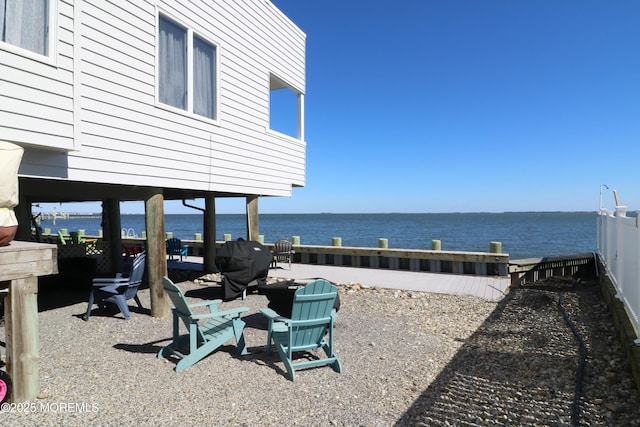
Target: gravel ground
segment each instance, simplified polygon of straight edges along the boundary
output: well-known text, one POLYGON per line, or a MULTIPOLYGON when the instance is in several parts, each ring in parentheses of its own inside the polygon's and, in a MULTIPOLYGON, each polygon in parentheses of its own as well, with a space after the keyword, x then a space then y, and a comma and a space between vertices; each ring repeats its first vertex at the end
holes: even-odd
MULTIPOLYGON (((640 424, 640 402, 614 332, 611 318, 595 286, 575 286, 559 281, 513 290, 500 302, 471 297, 367 288, 359 285, 340 286, 341 307, 335 333, 335 346, 344 370, 340 375, 327 366, 297 372, 296 382, 289 381, 277 355, 265 355, 266 322, 257 311, 268 304, 265 296, 249 294, 247 299, 223 303, 221 309, 247 305, 245 336, 251 354, 238 356, 232 341, 184 372, 174 373, 174 362, 155 358, 157 351, 171 340, 171 318, 153 319, 147 310, 133 310, 131 321, 96 310, 88 323, 80 319, 86 308, 87 293, 41 291, 39 322, 41 347, 39 399, 0 413, 0 424, 17 426, 156 425, 290 425, 294 426, 533 425, 566 426, 577 420, 584 425, 624 426, 640 424), (586 359, 578 411, 573 406, 581 348, 559 309, 561 294, 563 304, 586 346, 586 359)), ((193 302, 215 298, 219 288, 182 281, 181 286, 193 302)), ((138 292, 144 307, 149 307, 149 290, 138 292)))

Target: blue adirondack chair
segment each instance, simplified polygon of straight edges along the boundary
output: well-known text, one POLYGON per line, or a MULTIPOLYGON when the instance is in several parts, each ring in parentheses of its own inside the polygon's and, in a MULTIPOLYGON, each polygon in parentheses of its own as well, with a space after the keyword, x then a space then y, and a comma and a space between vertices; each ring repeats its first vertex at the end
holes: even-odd
POLYGON ((277 350, 279 355, 285 366, 290 380, 295 381, 295 370, 322 365, 329 365, 337 372, 342 372, 341 364, 333 349, 333 335, 334 323, 337 316, 333 308, 338 289, 325 279, 318 279, 299 289, 295 292, 292 310, 291 318, 282 317, 272 309, 266 308, 260 310, 267 317, 269 322, 266 353, 270 354, 272 341, 277 350), (321 348, 326 352, 327 358, 308 360, 293 363, 293 353, 311 350, 321 348), (328 341, 326 336, 328 330, 328 341))
POLYGON ((240 314, 249 310, 247 306, 218 312, 217 306, 222 300, 205 301, 200 303, 188 304, 180 288, 173 283, 169 278, 163 277, 163 286, 175 306, 172 310, 173 318, 173 336, 172 343, 160 350, 157 355, 158 360, 173 355, 179 359, 175 371, 180 372, 188 368, 214 351, 228 340, 235 337, 239 353, 244 356, 247 352, 243 331, 245 322, 240 319, 240 314), (209 313, 196 314, 191 310, 197 307, 205 307, 209 308, 209 313), (180 336, 179 329, 179 319, 183 322, 187 329, 188 333, 180 336), (179 351, 185 344, 189 344, 189 354, 184 354, 179 351), (200 319, 208 319, 205 323, 199 324, 200 319))
POLYGON ((181 239, 175 238, 171 238, 166 240, 166 251, 169 256, 169 260, 173 260, 173 256, 179 256, 181 261, 183 260, 183 256, 188 256, 188 245, 182 245, 181 239))
POLYGON ((87 311, 84 317, 85 322, 89 319, 94 301, 100 306, 104 308, 105 302, 115 303, 123 314, 126 320, 130 320, 130 312, 127 304, 127 300, 134 299, 139 308, 143 308, 137 295, 137 291, 142 281, 145 265, 146 254, 142 252, 133 261, 129 275, 123 278, 120 274, 113 278, 97 278, 93 279, 93 287, 89 297, 87 311))

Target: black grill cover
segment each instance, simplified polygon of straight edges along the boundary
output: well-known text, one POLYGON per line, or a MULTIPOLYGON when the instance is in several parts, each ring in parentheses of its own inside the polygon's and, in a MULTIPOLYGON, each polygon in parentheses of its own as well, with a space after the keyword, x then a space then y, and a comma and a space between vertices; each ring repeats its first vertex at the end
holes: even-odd
MULTIPOLYGON (((268 306, 280 315, 284 317, 290 318, 292 313, 292 309, 295 293, 300 288, 306 286, 307 283, 303 284, 295 282, 295 279, 286 280, 268 284, 267 283, 259 285, 258 292, 265 295, 269 301, 268 306)), ((334 304, 334 310, 339 311, 341 304, 339 294, 336 297, 334 304)))
POLYGON ((258 242, 252 241, 237 240, 226 242, 217 252, 215 260, 216 265, 223 275, 222 285, 223 287, 223 299, 228 300, 236 298, 250 285, 258 285, 265 284, 272 257, 270 251, 258 242))

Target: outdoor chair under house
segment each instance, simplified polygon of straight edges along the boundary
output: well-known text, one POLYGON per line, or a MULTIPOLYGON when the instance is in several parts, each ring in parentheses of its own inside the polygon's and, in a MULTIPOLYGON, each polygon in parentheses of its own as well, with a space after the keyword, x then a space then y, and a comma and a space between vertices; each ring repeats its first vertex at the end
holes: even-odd
POLYGON ((187 257, 188 253, 188 245, 183 245, 180 239, 176 238, 171 238, 166 240, 166 250, 168 257, 169 255, 169 260, 173 260, 173 256, 179 256, 181 261, 183 260, 183 256, 187 257))
POLYGON ((290 271, 294 253, 292 242, 286 239, 280 239, 274 243, 274 248, 272 262, 272 268, 277 268, 278 262, 284 263, 288 263, 290 271))
POLYGON ((93 303, 97 303, 99 307, 104 308, 107 303, 115 303, 126 320, 130 320, 130 312, 127 304, 127 300, 134 299, 140 309, 142 305, 137 295, 138 289, 142 281, 145 267, 146 253, 142 251, 133 261, 129 275, 124 278, 120 273, 113 278, 94 278, 92 282, 93 287, 89 296, 87 311, 83 320, 88 321, 91 314, 93 303))
POLYGON ((268 329, 266 353, 270 355, 272 342, 284 364, 290 380, 295 381, 295 370, 324 365, 330 365, 335 372, 342 372, 342 368, 339 360, 334 351, 333 345, 334 323, 337 316, 334 305, 337 294, 337 288, 325 279, 318 279, 295 291, 291 317, 286 318, 269 308, 262 308, 261 312, 268 318, 268 329), (302 361, 294 362, 294 353, 312 350, 322 348, 327 357, 306 359, 302 361))
POLYGON ((212 300, 191 304, 187 303, 184 295, 180 288, 167 277, 163 277, 163 286, 174 306, 172 310, 173 318, 173 335, 171 343, 160 350, 156 356, 159 360, 173 355, 179 359, 175 368, 176 373, 183 371, 210 354, 231 338, 235 338, 238 350, 241 355, 247 354, 246 346, 243 333, 245 322, 240 319, 241 313, 248 311, 249 307, 241 307, 223 311, 218 311, 217 305, 223 300, 212 300), (208 308, 208 313, 198 314, 194 313, 193 308, 208 308), (187 334, 180 335, 180 320, 187 329, 187 334), (184 347, 188 347, 188 354, 182 353, 184 347), (203 323, 199 323, 200 320, 207 320, 203 323))

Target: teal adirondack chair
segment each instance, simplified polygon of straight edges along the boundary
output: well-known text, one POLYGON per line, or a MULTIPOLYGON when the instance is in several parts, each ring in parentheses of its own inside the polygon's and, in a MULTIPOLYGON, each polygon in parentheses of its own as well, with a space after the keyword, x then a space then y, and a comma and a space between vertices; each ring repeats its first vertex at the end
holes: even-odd
POLYGON ((180 256, 180 261, 182 261, 184 256, 188 256, 188 245, 182 245, 181 239, 175 238, 171 238, 166 241, 166 251, 169 256, 169 260, 172 260, 174 255, 180 256))
POLYGON ((217 311, 217 305, 223 300, 213 300, 192 304, 188 304, 180 288, 173 283, 169 278, 163 277, 163 286, 174 305, 173 311, 173 339, 171 344, 161 349, 157 355, 158 360, 172 355, 180 359, 176 366, 175 371, 180 372, 188 368, 214 351, 228 340, 235 337, 238 349, 241 355, 247 354, 246 346, 243 333, 245 322, 240 319, 240 314, 249 310, 248 306, 222 311, 217 311), (191 310, 196 307, 208 307, 210 313, 196 314, 191 310), (186 335, 179 335, 179 320, 182 320, 188 331, 186 335), (179 351, 185 344, 189 344, 189 354, 184 354, 179 351), (201 325, 197 322, 202 319, 209 319, 201 325))
POLYGON ((318 279, 297 290, 294 295, 291 318, 286 318, 279 315, 273 310, 266 307, 260 310, 267 317, 269 322, 266 353, 270 354, 272 341, 277 350, 279 355, 285 366, 290 380, 295 381, 295 370, 322 365, 329 365, 338 373, 342 372, 340 361, 334 352, 333 345, 334 322, 337 316, 333 308, 338 289, 325 279, 318 279), (327 358, 300 361, 294 363, 292 355, 296 352, 311 350, 321 348, 326 352, 327 358), (328 330, 328 341, 326 336, 328 330))

